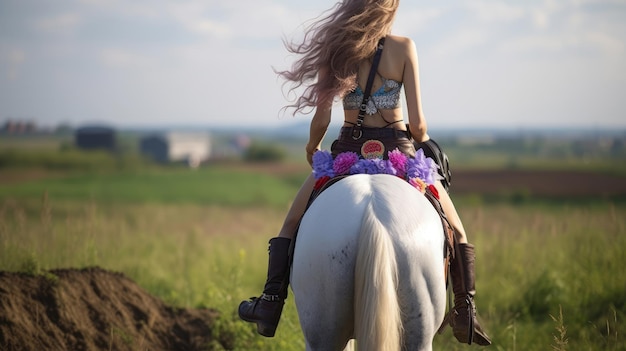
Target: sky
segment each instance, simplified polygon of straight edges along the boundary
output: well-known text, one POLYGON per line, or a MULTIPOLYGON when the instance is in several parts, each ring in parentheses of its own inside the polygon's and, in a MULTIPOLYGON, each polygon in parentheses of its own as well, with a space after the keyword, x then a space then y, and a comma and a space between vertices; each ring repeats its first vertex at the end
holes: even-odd
MULTIPOLYGON (((335 1, 315 0, 170 0, 0 0, 0 122, 10 119, 35 121, 39 126, 66 123, 76 126, 98 123, 119 127, 159 127, 177 125, 204 127, 233 126, 281 126, 309 120, 311 115, 281 114, 281 108, 289 102, 287 93, 272 68, 288 69, 295 58, 284 49, 283 39, 296 40, 303 36, 303 24, 334 5, 335 1)), ((440 0, 434 1, 402 0, 392 33, 413 38, 418 51, 423 108, 430 128, 500 128, 527 129, 564 127, 626 129, 626 0, 440 0)), ((337 104, 332 121, 341 121, 341 107, 337 104)))

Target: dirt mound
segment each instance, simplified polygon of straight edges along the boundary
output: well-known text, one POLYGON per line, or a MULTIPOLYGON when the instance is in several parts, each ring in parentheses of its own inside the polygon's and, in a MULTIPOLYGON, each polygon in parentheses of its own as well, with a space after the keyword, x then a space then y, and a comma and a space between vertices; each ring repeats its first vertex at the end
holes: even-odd
POLYGON ((179 309, 166 306, 162 301, 152 296, 123 274, 110 272, 99 268, 53 270, 36 276, 19 273, 0 272, 0 350, 198 350, 206 350, 211 342, 211 331, 218 312, 206 309, 179 309))

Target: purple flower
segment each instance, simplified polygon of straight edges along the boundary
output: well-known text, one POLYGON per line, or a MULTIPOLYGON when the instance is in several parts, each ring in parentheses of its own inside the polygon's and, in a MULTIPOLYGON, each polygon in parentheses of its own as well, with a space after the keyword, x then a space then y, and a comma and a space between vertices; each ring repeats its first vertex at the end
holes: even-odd
POLYGON ((350 169, 359 159, 358 153, 352 152, 343 152, 338 155, 335 159, 333 165, 333 170, 336 175, 341 175, 349 173, 350 169))
POLYGON ((390 160, 376 159, 377 160, 373 160, 377 166, 379 170, 379 174, 382 174, 397 175, 398 173, 397 169, 393 166, 390 160))
POLYGON ((424 172, 429 168, 426 161, 427 159, 422 149, 418 149, 416 153, 415 158, 415 162, 421 173, 423 176, 423 172, 424 172))
POLYGON ((388 153, 389 161, 391 165, 395 170, 395 175, 402 177, 406 176, 407 160, 407 156, 401 152, 396 147, 396 149, 388 153))
POLYGON ((426 163, 426 171, 424 175, 424 181, 428 184, 434 184, 436 180, 436 176, 438 175, 438 168, 439 168, 435 161, 431 158, 426 158, 425 165, 426 163))
POLYGON ((418 178, 422 180, 428 184, 432 184, 436 181, 437 167, 436 163, 430 158, 425 157, 423 150, 419 149, 416 153, 416 156, 413 158, 409 158, 407 162, 407 177, 410 179, 414 178, 418 178))
POLYGON ((375 163, 368 159, 359 159, 350 169, 350 174, 378 174, 379 169, 375 163))
POLYGON ((333 169, 333 160, 332 156, 330 152, 326 150, 322 150, 314 153, 312 157, 313 163, 313 172, 316 179, 319 179, 325 176, 331 177, 331 178, 335 176, 335 173, 333 169))
POLYGON ((409 179, 416 178, 420 178, 420 167, 418 161, 414 158, 409 158, 407 161, 406 171, 408 180, 409 179))

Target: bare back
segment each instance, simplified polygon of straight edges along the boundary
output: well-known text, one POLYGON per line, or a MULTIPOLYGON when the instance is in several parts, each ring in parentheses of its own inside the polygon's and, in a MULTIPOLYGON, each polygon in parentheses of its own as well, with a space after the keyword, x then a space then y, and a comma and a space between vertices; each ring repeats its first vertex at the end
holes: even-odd
MULTIPOLYGON (((377 91, 383 84, 382 77, 402 83, 406 80, 404 76, 407 53, 407 38, 389 35, 386 39, 384 48, 378 69, 378 73, 375 77, 372 89, 372 92, 377 91)), ((366 116, 363 125, 369 127, 391 127, 402 130, 406 129, 403 119, 403 113, 401 108, 393 109, 381 109, 375 114, 366 116)), ((366 85, 372 62, 368 60, 361 63, 358 73, 358 84, 363 90, 366 85)), ((354 125, 358 117, 358 110, 344 110, 345 120, 344 126, 348 127, 354 125)))

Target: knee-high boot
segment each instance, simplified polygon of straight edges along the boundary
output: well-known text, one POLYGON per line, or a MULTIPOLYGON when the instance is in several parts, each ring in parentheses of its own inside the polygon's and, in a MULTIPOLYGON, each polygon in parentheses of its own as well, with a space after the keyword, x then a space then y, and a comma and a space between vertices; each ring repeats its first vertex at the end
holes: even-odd
POLYGON ((257 332, 262 335, 268 337, 273 337, 279 322, 287 292, 287 282, 283 283, 286 276, 289 264, 289 250, 291 239, 279 237, 274 237, 269 242, 269 256, 267 280, 264 287, 263 294, 259 297, 253 297, 248 301, 242 301, 239 307, 238 312, 241 319, 245 321, 257 324, 257 332))
POLYGON ((491 341, 478 322, 476 316, 476 307, 474 303, 475 287, 475 278, 474 265, 475 257, 474 246, 470 244, 458 244, 455 256, 451 263, 451 277, 453 289, 455 305, 450 312, 450 316, 446 317, 452 327, 454 335, 459 342, 470 344, 475 343, 484 346, 490 345, 491 341))

